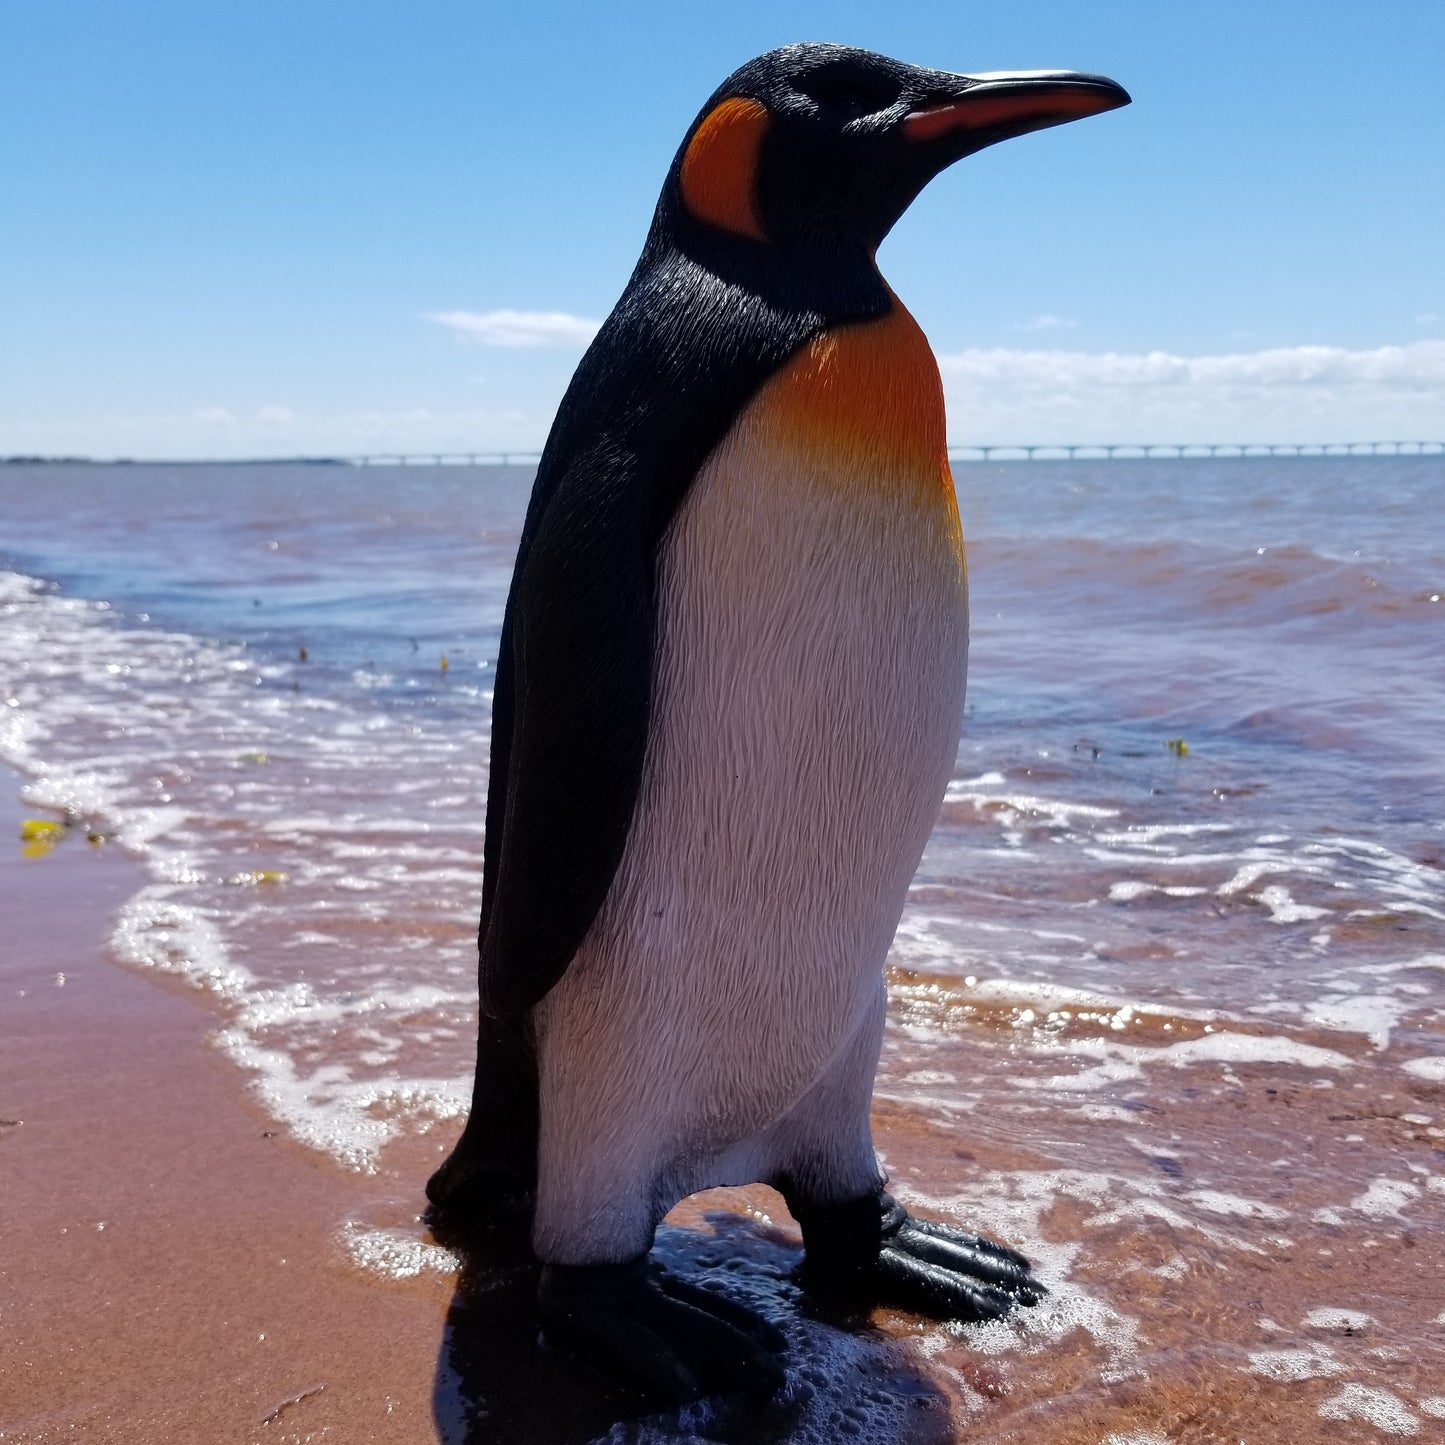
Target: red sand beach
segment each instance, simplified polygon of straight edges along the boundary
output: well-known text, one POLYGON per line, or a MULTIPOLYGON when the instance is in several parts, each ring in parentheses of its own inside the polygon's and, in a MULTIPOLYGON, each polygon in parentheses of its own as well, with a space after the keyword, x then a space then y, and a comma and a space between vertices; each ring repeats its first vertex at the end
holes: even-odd
POLYGON ((429 1438, 431 1377, 450 1289, 434 1279, 416 1288, 378 1288, 346 1270, 331 1240, 354 1195, 349 1178, 289 1143, 243 1098, 233 1072, 204 1047, 211 1019, 188 988, 166 989, 112 965, 101 956, 110 917, 139 880, 136 865, 113 848, 70 837, 44 858, 22 857, 14 775, 0 782, 0 907, 4 921, 0 955, 0 1346, 0 1440, 149 1442, 353 1440, 410 1441, 429 1438))

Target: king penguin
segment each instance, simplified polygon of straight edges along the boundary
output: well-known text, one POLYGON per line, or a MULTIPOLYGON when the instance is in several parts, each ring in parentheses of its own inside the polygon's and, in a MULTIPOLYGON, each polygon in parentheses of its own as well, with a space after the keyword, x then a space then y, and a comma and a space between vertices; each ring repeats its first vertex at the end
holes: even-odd
POLYGON ((763 1181, 780 1189, 804 1236, 803 1284, 824 1296, 963 1319, 992 1319, 1042 1294, 1022 1256, 969 1233, 911 1217, 886 1193, 868 1117, 886 1010, 884 960, 954 763, 964 703, 969 618, 962 532, 947 456, 941 378, 924 334, 878 272, 875 250, 923 186, 944 167, 995 142, 1129 103, 1114 81, 1072 72, 949 74, 826 43, 767 52, 736 71, 706 103, 671 165, 639 263, 568 387, 541 458, 521 537, 496 666, 480 931, 480 1034, 473 1106, 460 1142, 427 1186, 437 1216, 463 1220, 519 1197, 530 1207, 542 1333, 555 1346, 668 1400, 779 1383, 779 1332, 739 1306, 650 1266, 654 1229, 676 1201, 702 1188, 763 1181))

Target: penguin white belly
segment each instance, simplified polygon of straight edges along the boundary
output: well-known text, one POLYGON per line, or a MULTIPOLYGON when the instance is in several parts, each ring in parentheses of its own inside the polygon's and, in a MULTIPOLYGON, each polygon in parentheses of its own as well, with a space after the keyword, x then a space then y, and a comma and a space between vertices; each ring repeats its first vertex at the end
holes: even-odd
POLYGON ((932 355, 901 306, 884 322, 825 335, 765 386, 696 478, 658 554, 657 663, 642 787, 623 859, 602 910, 565 976, 537 1009, 541 1113, 536 1243, 540 1257, 556 1264, 622 1258, 647 1248, 660 1213, 698 1187, 757 1179, 794 1166, 795 1133, 777 1126, 823 1092, 848 1094, 834 1123, 858 1169, 873 1169, 866 1114, 881 1027, 883 962, 955 758, 967 666, 967 595, 956 506, 942 445, 942 407, 932 355), (928 424, 920 438, 915 393, 922 384, 928 424))

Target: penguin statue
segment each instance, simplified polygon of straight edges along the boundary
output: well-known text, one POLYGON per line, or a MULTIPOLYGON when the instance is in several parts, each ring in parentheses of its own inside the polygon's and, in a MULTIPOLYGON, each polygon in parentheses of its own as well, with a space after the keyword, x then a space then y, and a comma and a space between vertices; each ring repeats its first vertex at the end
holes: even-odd
POLYGON ((923 186, 944 167, 995 142, 1128 104, 1127 93, 1101 76, 1045 71, 967 75, 922 69, 837 44, 796 44, 746 63, 710 98, 673 161, 636 271, 575 373, 542 455, 520 542, 496 666, 480 933, 480 1042, 473 1107, 461 1140, 427 1186, 437 1216, 466 1220, 510 1197, 530 1205, 543 1335, 556 1346, 670 1401, 781 1382, 778 1331, 740 1306, 649 1267, 655 1227, 681 1197, 708 1187, 765 1181, 780 1190, 803 1232, 805 1286, 827 1297, 973 1320, 997 1317, 1043 1293, 1018 1253, 956 1229, 912 1218, 887 1194, 870 1136, 869 1103, 885 1018, 884 960, 955 759, 965 693, 968 589, 938 369, 923 333, 878 272, 875 250, 923 186))

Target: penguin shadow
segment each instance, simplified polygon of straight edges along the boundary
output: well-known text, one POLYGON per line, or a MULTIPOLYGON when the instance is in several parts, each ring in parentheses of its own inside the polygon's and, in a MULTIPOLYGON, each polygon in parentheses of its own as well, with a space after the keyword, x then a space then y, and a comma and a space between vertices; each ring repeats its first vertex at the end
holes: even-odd
POLYGON ((949 1395, 926 1375, 923 1361, 905 1344, 870 1326, 867 1318, 826 1312, 813 1305, 792 1280, 802 1249, 780 1229, 730 1212, 705 1214, 706 1230, 663 1225, 652 1256, 668 1272, 731 1297, 773 1322, 787 1337, 784 1386, 771 1398, 714 1397, 680 1409, 663 1409, 539 1343, 535 1296, 539 1270, 529 1251, 524 1224, 466 1233, 432 1220, 433 1234, 462 1261, 456 1289, 446 1320, 433 1385, 433 1418, 442 1445, 818 1445, 851 1439, 881 1445, 941 1445, 954 1439, 949 1395))

